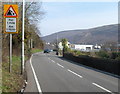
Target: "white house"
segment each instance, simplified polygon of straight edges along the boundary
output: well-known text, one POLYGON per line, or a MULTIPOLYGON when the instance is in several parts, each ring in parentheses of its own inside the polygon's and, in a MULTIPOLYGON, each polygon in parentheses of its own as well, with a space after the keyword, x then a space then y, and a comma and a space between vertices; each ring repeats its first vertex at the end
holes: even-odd
POLYGON ((59 42, 58 47, 60 50, 63 50, 62 42, 59 42))
POLYGON ((94 49, 101 49, 101 46, 100 46, 96 44, 94 47, 94 49))
MULTIPOLYGON (((58 47, 60 50, 63 50, 62 42, 59 42, 58 47)), ((70 42, 67 41, 66 47, 67 46, 69 49, 70 47, 70 42)))
MULTIPOLYGON (((69 48, 73 49, 71 50, 76 50, 88 52, 93 51, 99 51, 101 48, 102 47, 96 44, 97 45, 88 45, 74 44, 70 44, 70 42, 66 42, 68 43, 66 44, 68 47, 69 48)), ((62 42, 58 42, 60 43, 58 45, 59 49, 63 50, 62 42)))
POLYGON ((83 45, 77 44, 73 44, 72 46, 71 44, 71 49, 75 50, 86 51, 91 51, 95 48, 94 47, 93 45, 83 45))

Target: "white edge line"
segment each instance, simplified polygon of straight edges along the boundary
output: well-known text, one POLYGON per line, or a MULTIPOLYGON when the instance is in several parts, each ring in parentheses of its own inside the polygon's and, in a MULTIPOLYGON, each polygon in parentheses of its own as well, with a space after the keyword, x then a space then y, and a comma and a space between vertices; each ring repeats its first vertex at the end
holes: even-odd
POLYGON ((38 80, 34 69, 32 63, 32 58, 33 54, 30 59, 30 63, 32 70, 35 80, 38 90, 39 94, 42 94, 42 91, 38 80))
POLYGON ((109 90, 95 83, 91 83, 94 85, 104 90, 113 94, 115 93, 113 93, 109 90))
POLYGON ((57 64, 57 65, 63 68, 65 67, 63 66, 58 63, 57 64))
POLYGON ((67 69, 68 71, 72 73, 81 78, 84 78, 82 76, 74 72, 69 69, 67 69))

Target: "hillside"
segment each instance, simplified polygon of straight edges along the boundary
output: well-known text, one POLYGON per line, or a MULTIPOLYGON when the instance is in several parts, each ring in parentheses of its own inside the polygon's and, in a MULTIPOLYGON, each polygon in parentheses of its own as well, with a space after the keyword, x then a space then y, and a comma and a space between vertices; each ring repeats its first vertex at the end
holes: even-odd
POLYGON ((112 25, 108 25, 94 28, 90 29, 76 30, 71 30, 63 31, 49 35, 42 38, 44 40, 47 42, 55 42, 56 38, 57 40, 57 36, 58 34, 58 39, 61 40, 62 38, 66 38, 70 41, 68 42, 75 43, 79 43, 94 44, 100 44, 108 42, 117 42, 118 38, 118 25, 116 24, 112 25))

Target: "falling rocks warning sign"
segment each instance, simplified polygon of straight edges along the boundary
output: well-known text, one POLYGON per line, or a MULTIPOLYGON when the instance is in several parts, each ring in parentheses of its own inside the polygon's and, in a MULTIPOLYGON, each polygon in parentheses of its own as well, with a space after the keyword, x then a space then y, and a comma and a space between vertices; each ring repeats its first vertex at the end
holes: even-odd
POLYGON ((4 5, 4 18, 11 17, 19 18, 18 17, 18 5, 4 5))
POLYGON ((19 22, 18 17, 19 16, 18 12, 19 14, 18 9, 18 5, 16 4, 11 4, 13 5, 9 4, 5 4, 4 7, 4 16, 3 14, 4 20, 3 19, 4 24, 3 22, 4 26, 4 33, 7 34, 18 34, 18 26, 19 22))
POLYGON ((11 6, 6 14, 6 16, 16 16, 16 14, 12 7, 11 6))

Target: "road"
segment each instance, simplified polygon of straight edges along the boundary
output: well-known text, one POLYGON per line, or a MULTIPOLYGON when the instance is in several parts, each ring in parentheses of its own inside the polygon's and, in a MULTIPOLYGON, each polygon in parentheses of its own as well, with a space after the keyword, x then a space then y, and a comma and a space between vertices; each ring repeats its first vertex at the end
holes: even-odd
POLYGON ((115 92, 118 92, 118 78, 112 77, 114 76, 107 75, 101 72, 99 72, 93 69, 83 66, 82 66, 79 64, 77 64, 68 60, 65 60, 64 58, 56 56, 54 53, 52 53, 46 54, 41 52, 39 53, 33 54, 32 59, 31 57, 30 62, 34 76, 35 81, 38 92, 106 92, 116 94, 115 92))

